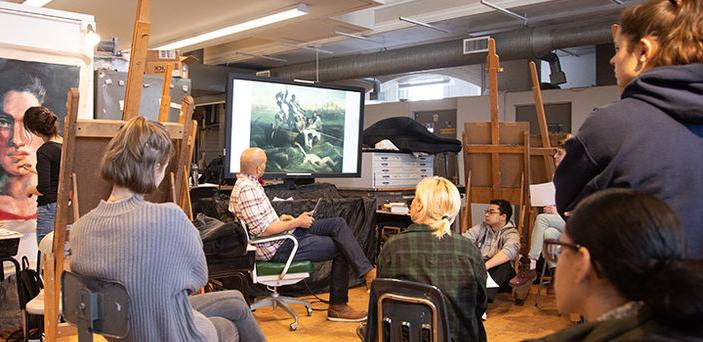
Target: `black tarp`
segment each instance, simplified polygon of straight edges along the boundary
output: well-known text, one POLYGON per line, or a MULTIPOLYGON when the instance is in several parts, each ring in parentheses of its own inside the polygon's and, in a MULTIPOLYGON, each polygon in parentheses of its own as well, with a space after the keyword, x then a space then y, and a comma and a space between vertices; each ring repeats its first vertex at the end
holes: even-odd
POLYGON ((423 152, 433 154, 447 152, 459 152, 463 148, 461 143, 458 139, 444 138, 436 135, 430 132, 420 123, 408 117, 395 117, 381 120, 380 120, 363 131, 363 142, 364 146, 373 148, 375 144, 385 139, 389 140, 402 152, 423 152))

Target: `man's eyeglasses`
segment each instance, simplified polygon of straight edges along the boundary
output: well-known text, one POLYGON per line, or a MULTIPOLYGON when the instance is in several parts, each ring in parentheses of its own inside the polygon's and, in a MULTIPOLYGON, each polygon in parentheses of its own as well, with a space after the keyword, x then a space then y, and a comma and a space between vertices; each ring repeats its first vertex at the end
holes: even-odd
POLYGON ((583 246, 578 244, 574 244, 560 241, 555 239, 546 239, 544 242, 543 252, 544 250, 544 256, 547 261, 553 263, 557 263, 558 258, 561 252, 563 247, 569 248, 577 252, 583 246))

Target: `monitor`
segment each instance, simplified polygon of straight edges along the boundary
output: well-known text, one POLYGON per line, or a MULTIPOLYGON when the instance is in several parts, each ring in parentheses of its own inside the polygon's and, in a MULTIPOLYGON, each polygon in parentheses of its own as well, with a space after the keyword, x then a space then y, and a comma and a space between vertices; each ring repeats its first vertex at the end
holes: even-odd
POLYGON ((360 88, 316 83, 312 84, 230 73, 228 77, 226 105, 225 170, 226 177, 233 178, 240 170, 240 153, 250 147, 259 147, 266 151, 267 156, 266 175, 270 177, 360 177, 361 132, 363 125, 364 98, 365 90, 360 88))

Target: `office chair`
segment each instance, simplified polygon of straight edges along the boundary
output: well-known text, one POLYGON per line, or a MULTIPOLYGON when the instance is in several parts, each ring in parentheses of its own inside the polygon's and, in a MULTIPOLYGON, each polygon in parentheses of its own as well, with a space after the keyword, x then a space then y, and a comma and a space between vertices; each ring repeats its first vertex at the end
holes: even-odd
POLYGON ((448 342, 450 338, 447 305, 440 289, 434 286, 411 281, 385 278, 377 278, 372 282, 368 311, 367 327, 364 341, 394 342, 407 341, 432 342, 448 342))
MULTIPOLYGON (((279 305, 289 313, 294 320, 290 325, 290 331, 296 331, 300 320, 294 310, 288 304, 297 304, 304 305, 307 311, 307 315, 311 317, 312 311, 311 303, 293 297, 281 296, 277 290, 278 287, 297 283, 306 278, 310 277, 310 274, 313 270, 312 262, 308 260, 292 262, 298 248, 298 240, 291 234, 282 234, 258 239, 251 239, 247 242, 254 246, 261 243, 288 239, 294 242, 294 246, 288 259, 285 263, 262 261, 256 261, 254 269, 251 272, 252 280, 254 284, 258 283, 266 285, 267 289, 271 292, 270 296, 256 300, 251 306, 252 310, 262 307, 271 305, 275 311, 279 305)), ((240 221, 242 226, 247 232, 247 238, 249 238, 245 223, 240 221)))
POLYGON ((62 302, 64 318, 70 323, 78 326, 78 342, 93 342, 93 332, 111 338, 125 338, 128 333, 128 321, 129 298, 126 288, 121 284, 117 282, 101 280, 84 277, 72 272, 64 271, 62 275, 62 302))

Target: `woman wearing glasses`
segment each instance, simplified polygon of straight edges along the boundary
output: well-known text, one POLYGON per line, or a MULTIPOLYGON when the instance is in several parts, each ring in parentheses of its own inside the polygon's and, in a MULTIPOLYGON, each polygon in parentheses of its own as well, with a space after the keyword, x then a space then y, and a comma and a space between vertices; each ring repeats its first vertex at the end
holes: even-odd
POLYGON ((703 292, 699 289, 703 281, 703 261, 687 260, 684 252, 686 240, 674 213, 666 203, 651 196, 624 189, 610 189, 592 195, 578 205, 559 240, 545 241, 545 254, 549 260, 557 262, 555 291, 558 309, 562 312, 572 312, 582 314, 588 323, 577 325, 540 340, 548 341, 683 341, 703 338, 703 292))

